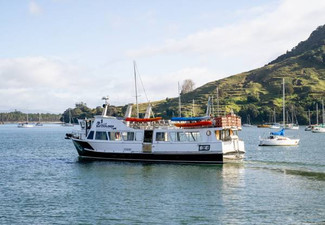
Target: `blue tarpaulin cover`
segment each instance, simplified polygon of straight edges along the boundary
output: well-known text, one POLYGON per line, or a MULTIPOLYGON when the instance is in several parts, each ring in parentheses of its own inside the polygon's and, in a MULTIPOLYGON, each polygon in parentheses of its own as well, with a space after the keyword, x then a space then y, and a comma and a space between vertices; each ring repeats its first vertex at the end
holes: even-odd
POLYGON ((205 120, 211 118, 208 116, 204 116, 206 117, 173 117, 172 116, 171 121, 198 121, 205 120))
POLYGON ((277 135, 284 136, 284 129, 279 130, 281 131, 275 132, 271 132, 271 135, 277 135))

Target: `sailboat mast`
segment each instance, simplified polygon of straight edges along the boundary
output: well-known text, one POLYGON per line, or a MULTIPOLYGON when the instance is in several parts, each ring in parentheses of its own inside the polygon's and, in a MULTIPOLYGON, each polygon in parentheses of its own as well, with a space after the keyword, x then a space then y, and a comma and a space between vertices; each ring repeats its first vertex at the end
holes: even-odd
POLYGON ((285 81, 283 77, 283 128, 285 128, 285 81))
POLYGON ((219 90, 217 86, 216 90, 217 94, 216 92, 217 100, 217 116, 221 116, 219 114, 219 90))
POLYGON ((179 82, 178 81, 178 85, 179 99, 179 117, 181 117, 181 94, 179 82))
POLYGON ((318 125, 319 122, 318 117, 318 103, 316 103, 316 124, 318 125))
POLYGON ((192 107, 192 117, 196 116, 195 115, 194 109, 195 105, 194 107, 195 103, 195 100, 193 98, 192 107))
POLYGON ((136 69, 136 63, 134 60, 134 72, 135 86, 135 90, 136 106, 136 118, 139 118, 139 113, 138 100, 137 85, 136 69))
POLYGON ((322 107, 323 121, 323 127, 324 125, 325 118, 323 117, 325 117, 324 112, 324 100, 322 100, 322 107))

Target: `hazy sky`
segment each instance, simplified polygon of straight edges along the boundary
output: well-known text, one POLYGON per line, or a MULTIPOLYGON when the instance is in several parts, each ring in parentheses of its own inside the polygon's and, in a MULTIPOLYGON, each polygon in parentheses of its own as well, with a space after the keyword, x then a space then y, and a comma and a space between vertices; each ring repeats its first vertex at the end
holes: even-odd
MULTIPOLYGON (((203 0, 130 0, 126 1, 96 0, 0 0, 0 111, 8 112, 16 109, 21 111, 62 113, 67 107, 73 107, 76 102, 85 101, 89 107, 95 107, 102 104, 101 98, 109 94, 111 105, 123 105, 135 101, 133 74, 133 60, 135 60, 149 100, 153 101, 177 96, 177 83, 187 79, 192 79, 198 87, 208 82, 260 67, 291 49, 301 41, 307 39, 310 33, 325 22, 325 0, 203 0)), ((146 102, 145 94, 140 91, 140 102, 146 102)))

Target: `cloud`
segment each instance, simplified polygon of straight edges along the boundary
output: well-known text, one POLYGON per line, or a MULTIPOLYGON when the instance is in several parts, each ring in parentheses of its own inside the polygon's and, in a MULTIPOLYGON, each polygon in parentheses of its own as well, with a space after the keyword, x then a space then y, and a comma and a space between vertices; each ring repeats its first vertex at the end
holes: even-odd
POLYGON ((45 111, 49 110, 53 112, 61 112, 62 108, 81 100, 79 96, 81 96, 86 93, 80 94, 80 87, 84 87, 88 85, 92 82, 86 75, 87 69, 79 66, 63 62, 62 60, 43 57, 28 57, 24 58, 0 59, 0 76, 2 81, 0 84, 0 93, 3 99, 7 99, 7 101, 0 104, 0 109, 4 110, 15 109, 37 109, 45 111))
POLYGON ((42 9, 35 1, 30 1, 29 4, 29 13, 33 15, 37 15, 42 13, 43 10, 42 9))
POLYGON ((261 62, 267 63, 270 58, 285 52, 289 45, 293 47, 300 41, 307 38, 310 33, 318 26, 323 24, 325 20, 325 1, 319 0, 312 0, 308 1, 300 0, 283 0, 275 9, 267 11, 264 7, 255 7, 247 11, 247 16, 248 20, 243 20, 221 27, 216 27, 212 29, 199 31, 179 39, 168 39, 159 45, 130 50, 125 54, 131 58, 142 57, 149 57, 164 54, 170 55, 175 53, 185 55, 190 54, 213 55, 237 59, 244 57, 261 62), (251 13, 257 16, 250 17, 251 13))

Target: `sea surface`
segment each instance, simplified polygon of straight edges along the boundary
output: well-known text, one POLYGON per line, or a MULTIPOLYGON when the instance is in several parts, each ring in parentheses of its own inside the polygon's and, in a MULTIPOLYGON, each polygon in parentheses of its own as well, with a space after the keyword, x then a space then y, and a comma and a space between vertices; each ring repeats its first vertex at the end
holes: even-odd
POLYGON ((246 157, 242 162, 228 163, 221 165, 192 165, 135 163, 100 161, 86 161, 79 159, 71 140, 64 140, 65 133, 69 132, 74 128, 45 124, 44 126, 25 129, 19 128, 15 125, 0 125, 0 224, 325 224, 325 134, 315 134, 304 131, 304 126, 298 131, 287 131, 288 135, 299 136, 301 139, 299 147, 258 147, 258 137, 271 131, 267 128, 243 128, 239 135, 245 141, 246 157))

